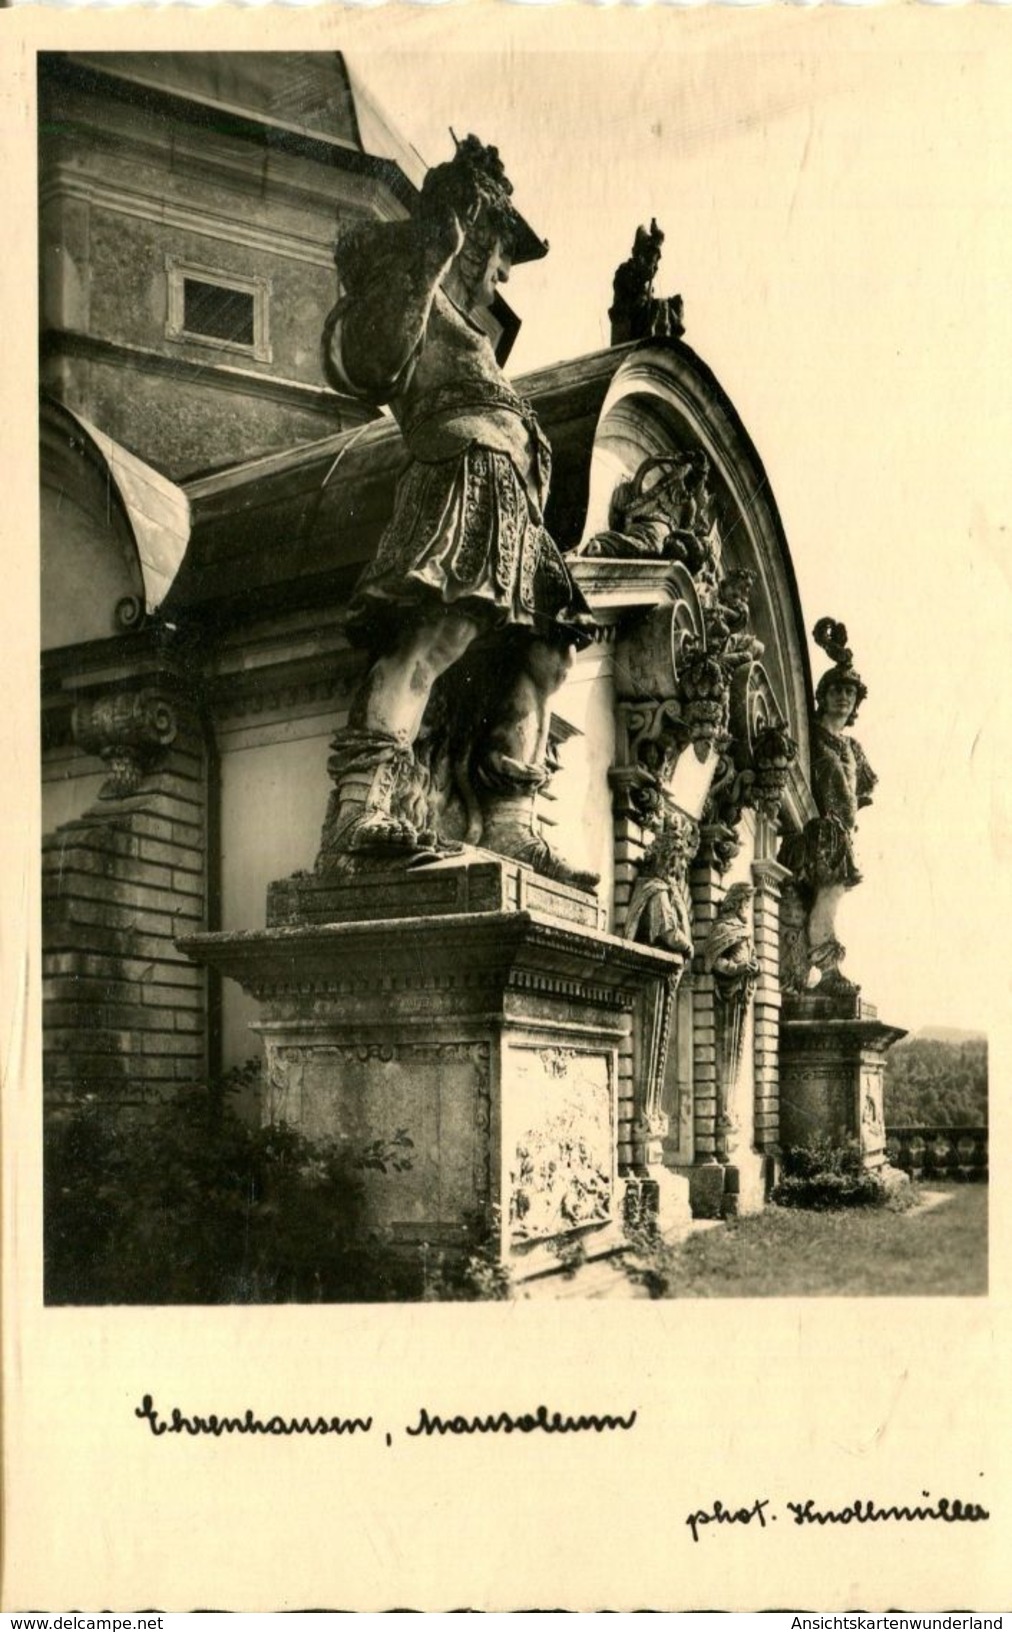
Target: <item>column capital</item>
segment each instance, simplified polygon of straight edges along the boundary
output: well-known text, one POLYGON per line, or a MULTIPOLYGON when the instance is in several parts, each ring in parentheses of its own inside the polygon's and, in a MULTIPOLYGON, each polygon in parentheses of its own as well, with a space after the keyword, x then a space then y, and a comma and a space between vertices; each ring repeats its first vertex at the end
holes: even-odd
POLYGON ((175 740, 178 732, 178 717, 173 703, 161 688, 145 687, 140 689, 114 691, 76 703, 72 715, 73 738, 80 748, 101 758, 110 773, 99 794, 101 799, 121 799, 136 793, 144 776, 154 769, 175 740))
POLYGON ((755 859, 751 865, 753 884, 757 891, 773 895, 779 897, 781 885, 792 876, 789 869, 771 858, 755 859))

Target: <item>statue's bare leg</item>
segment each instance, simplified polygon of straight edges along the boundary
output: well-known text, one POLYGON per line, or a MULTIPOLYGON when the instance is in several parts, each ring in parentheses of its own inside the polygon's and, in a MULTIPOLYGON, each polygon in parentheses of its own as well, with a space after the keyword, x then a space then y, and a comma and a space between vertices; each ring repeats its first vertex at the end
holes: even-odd
POLYGON ((832 991, 858 991, 857 987, 844 976, 839 967, 847 953, 836 934, 836 919, 839 905, 849 886, 841 883, 819 886, 808 923, 809 954, 812 966, 820 975, 816 990, 828 994, 832 991))
POLYGON ((393 809, 396 797, 408 787, 414 766, 412 750, 435 680, 462 655, 479 630, 475 620, 449 611, 406 630, 392 650, 374 662, 352 706, 347 728, 335 735, 328 767, 335 784, 326 815, 317 869, 324 872, 344 866, 349 855, 362 852, 410 853, 418 847, 418 828, 393 809))
POLYGON ((546 763, 551 714, 551 699, 572 668, 573 649, 532 637, 514 684, 478 755, 478 770, 482 785, 483 845, 499 854, 524 861, 543 874, 586 890, 594 890, 599 880, 598 874, 573 868, 552 850, 538 829, 535 811, 536 795, 551 774, 546 763))
POLYGON ((813 955, 821 953, 827 967, 842 960, 843 950, 836 937, 836 920, 839 907, 847 887, 842 884, 821 885, 818 889, 809 919, 808 932, 810 947, 813 955))
POLYGON ((353 706, 350 723, 362 729, 379 732, 408 745, 415 743, 434 682, 460 658, 478 632, 478 623, 473 619, 453 613, 446 613, 406 632, 393 651, 379 658, 373 665, 353 706))

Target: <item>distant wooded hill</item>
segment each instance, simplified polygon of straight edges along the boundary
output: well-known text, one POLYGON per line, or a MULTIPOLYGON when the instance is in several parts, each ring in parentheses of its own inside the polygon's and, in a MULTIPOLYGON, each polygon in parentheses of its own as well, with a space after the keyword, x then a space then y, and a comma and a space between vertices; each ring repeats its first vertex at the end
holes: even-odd
POLYGON ((951 1127, 961 1125, 984 1126, 988 1123, 987 1038, 978 1034, 952 1032, 940 1035, 940 1028, 929 1028, 895 1046, 888 1052, 885 1080, 885 1118, 887 1127, 915 1125, 951 1127))

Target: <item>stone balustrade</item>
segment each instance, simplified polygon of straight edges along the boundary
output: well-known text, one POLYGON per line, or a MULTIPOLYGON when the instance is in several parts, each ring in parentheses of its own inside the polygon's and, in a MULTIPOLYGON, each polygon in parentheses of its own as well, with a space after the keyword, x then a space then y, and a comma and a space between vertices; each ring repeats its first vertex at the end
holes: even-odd
POLYGON ((886 1148, 890 1162, 916 1179, 940 1179, 987 1182, 988 1177, 988 1128, 965 1126, 943 1127, 921 1126, 888 1126, 886 1148))

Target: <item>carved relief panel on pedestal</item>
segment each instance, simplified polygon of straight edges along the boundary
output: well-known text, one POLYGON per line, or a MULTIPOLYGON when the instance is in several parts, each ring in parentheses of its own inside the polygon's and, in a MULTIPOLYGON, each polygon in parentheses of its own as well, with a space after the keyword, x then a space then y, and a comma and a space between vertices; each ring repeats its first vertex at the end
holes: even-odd
POLYGON ((569 1048, 512 1047, 505 1053, 504 1078, 508 1088, 503 1100, 509 1118, 503 1139, 510 1238, 515 1244, 551 1238, 580 1227, 607 1223, 613 1216, 615 1176, 615 1148, 613 1131, 613 1057, 569 1048))

